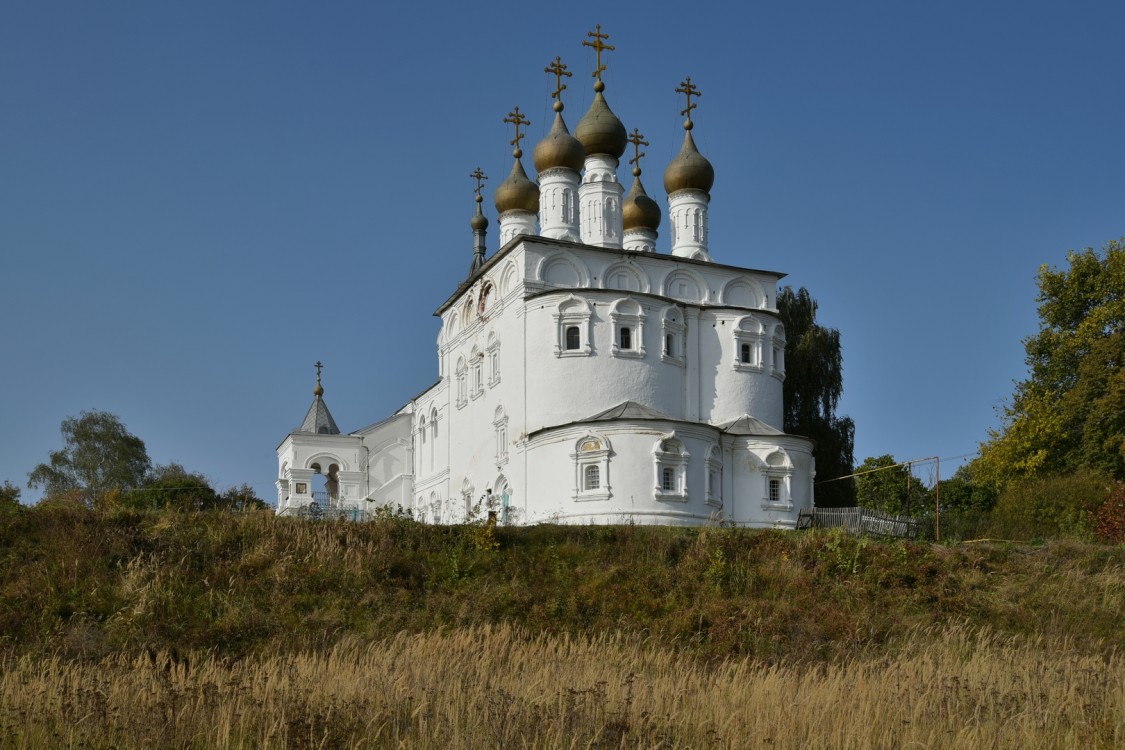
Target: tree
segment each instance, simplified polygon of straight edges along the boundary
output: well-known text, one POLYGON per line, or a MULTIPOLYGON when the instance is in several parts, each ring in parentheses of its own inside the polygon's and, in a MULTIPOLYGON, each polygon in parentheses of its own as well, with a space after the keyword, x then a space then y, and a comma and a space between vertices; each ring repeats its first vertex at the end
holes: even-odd
POLYGON ((123 490, 140 487, 146 480, 151 464, 143 441, 130 433, 116 416, 107 412, 94 410, 83 412, 79 418, 69 417, 60 424, 65 447, 60 450, 51 452, 49 462, 37 466, 29 475, 28 487, 33 488, 44 487, 47 496, 72 491, 78 494, 87 505, 92 505, 106 492, 112 489, 123 490))
POLYGON ((219 495, 219 507, 230 510, 243 511, 265 509, 270 507, 267 503, 257 496, 252 487, 247 484, 229 488, 219 495))
POLYGON ((1118 479, 1125 479, 1125 238, 1107 243, 1100 255, 1091 248, 1067 254, 1068 268, 1060 269, 1042 265, 1037 275, 1039 332, 1024 341, 1029 377, 1018 383, 1010 403, 1001 408, 1001 428, 990 431, 973 466, 977 478, 998 490, 1017 480, 1065 474, 1084 467, 1118 479))
POLYGON ((777 306, 786 334, 786 375, 784 385, 784 430, 813 439, 817 473, 816 504, 823 507, 855 505, 856 489, 854 480, 827 481, 851 474, 854 463, 854 422, 848 417, 836 417, 835 410, 843 390, 842 357, 839 331, 821 326, 816 321, 817 303, 803 286, 796 293, 788 285, 778 292, 777 306))
POLYGON ((19 506, 20 489, 6 480, 0 486, 0 508, 6 507, 19 506))
POLYGON ((907 466, 899 464, 892 455, 887 454, 879 457, 869 457, 856 469, 857 503, 864 507, 892 514, 909 514, 927 511, 923 505, 928 495, 926 488, 918 478, 914 477, 907 466))
POLYGON ((182 465, 171 463, 155 467, 143 487, 125 494, 122 498, 123 504, 140 509, 174 508, 181 510, 208 510, 219 506, 219 496, 205 477, 201 474, 188 472, 182 465))

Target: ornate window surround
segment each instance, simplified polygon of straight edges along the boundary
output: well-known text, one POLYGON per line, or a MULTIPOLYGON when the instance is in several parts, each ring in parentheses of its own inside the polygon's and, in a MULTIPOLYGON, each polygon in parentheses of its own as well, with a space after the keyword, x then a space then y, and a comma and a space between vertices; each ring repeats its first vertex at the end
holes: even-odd
POLYGON ((681 439, 674 432, 661 437, 654 446, 654 466, 655 480, 654 493, 657 500, 680 502, 688 502, 687 469, 690 456, 681 439), (673 473, 673 487, 670 491, 663 488, 664 469, 671 469, 673 473))
POLYGON ((747 315, 740 318, 732 328, 735 346, 733 364, 734 370, 750 372, 762 372, 764 368, 762 345, 764 336, 764 328, 761 322, 753 315, 747 315), (742 355, 742 349, 744 345, 749 346, 750 362, 743 362, 742 355))
POLYGON ((560 303, 554 315, 557 331, 557 340, 555 346, 555 357, 561 357, 588 356, 592 353, 590 325, 591 327, 592 308, 586 300, 574 295, 570 295, 560 303), (566 349, 566 329, 572 326, 579 328, 579 347, 575 349, 566 349))
POLYGON ((644 337, 643 333, 645 314, 642 306, 631 298, 626 297, 613 302, 609 315, 613 325, 613 342, 611 348, 611 354, 616 357, 637 358, 645 358, 644 337), (622 329, 629 329, 630 348, 626 349, 621 346, 622 329))
POLYGON ((575 449, 571 456, 574 463, 574 486, 573 497, 575 501, 590 501, 607 500, 612 497, 609 469, 609 460, 613 453, 610 444, 603 436, 593 433, 588 433, 575 442, 575 449), (586 467, 598 466, 600 483, 598 487, 590 490, 585 489, 586 467))

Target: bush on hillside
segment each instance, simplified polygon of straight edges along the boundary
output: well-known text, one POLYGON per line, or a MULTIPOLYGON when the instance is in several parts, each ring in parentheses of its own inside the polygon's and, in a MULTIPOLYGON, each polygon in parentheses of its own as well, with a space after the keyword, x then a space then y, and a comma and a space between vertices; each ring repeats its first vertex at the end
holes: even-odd
POLYGON ((1071 536, 1088 541, 1093 538, 1097 514, 1104 501, 1108 479, 1089 470, 1079 470, 1072 474, 1024 480, 1012 484, 1002 491, 994 507, 991 520, 998 531, 1008 538, 1026 539, 1065 536, 1071 536))

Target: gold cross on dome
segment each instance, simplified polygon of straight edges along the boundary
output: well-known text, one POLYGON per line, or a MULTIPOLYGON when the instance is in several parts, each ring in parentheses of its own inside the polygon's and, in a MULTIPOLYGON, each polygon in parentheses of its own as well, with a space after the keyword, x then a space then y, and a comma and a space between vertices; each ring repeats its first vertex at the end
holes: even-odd
POLYGON ((680 93, 685 95, 687 100, 687 107, 679 113, 685 115, 690 120, 690 111, 698 106, 690 101, 692 97, 700 97, 701 93, 695 85, 691 81, 690 75, 680 84, 680 88, 675 89, 675 93, 680 93))
POLYGON ((515 138, 509 143, 519 149, 519 142, 525 135, 520 133, 520 129, 521 125, 531 125, 530 120, 527 120, 519 110, 517 105, 512 113, 511 111, 504 120, 505 123, 513 124, 515 129, 515 138))
POLYGON ((601 73, 606 70, 606 66, 601 63, 601 55, 602 51, 615 51, 615 47, 604 44, 604 40, 608 40, 609 35, 601 32, 600 24, 596 24, 596 32, 588 32, 587 36, 591 37, 595 40, 592 42, 584 40, 581 45, 595 48, 597 59, 597 68, 592 75, 600 82, 601 80, 601 73))
POLYGON ((635 156, 627 163, 636 165, 639 169, 639 160, 645 156, 645 152, 640 152, 640 146, 649 146, 650 144, 645 140, 643 135, 639 133, 639 129, 635 128, 633 133, 627 137, 627 140, 633 144, 635 149, 635 156))
POLYGON ((477 184, 474 190, 479 203, 481 197, 481 192, 483 188, 483 181, 487 179, 487 177, 483 172, 479 166, 469 176, 475 179, 477 184))
POLYGON ((545 72, 554 74, 556 78, 556 90, 550 95, 554 99, 558 99, 561 103, 561 92, 567 88, 566 84, 562 83, 562 76, 572 77, 573 74, 567 70, 567 66, 561 62, 561 56, 557 56, 555 61, 551 63, 545 68, 545 72))
POLYGON ((324 365, 318 360, 315 365, 317 372, 317 384, 320 385, 321 381, 321 371, 324 365))

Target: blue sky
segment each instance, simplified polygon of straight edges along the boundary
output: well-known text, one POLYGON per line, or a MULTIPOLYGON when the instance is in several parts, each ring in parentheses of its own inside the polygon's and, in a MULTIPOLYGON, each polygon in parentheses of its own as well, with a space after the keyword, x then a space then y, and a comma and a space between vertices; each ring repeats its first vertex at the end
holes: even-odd
POLYGON ((688 74, 702 91, 693 134, 717 172, 710 213, 712 255, 719 262, 783 271, 820 301, 819 322, 841 329, 846 388, 839 411, 856 420, 856 460, 889 452, 901 459, 969 454, 997 421, 994 410, 1025 372, 1021 340, 1036 330, 1034 275, 1041 263, 1064 264, 1066 252, 1125 235, 1125 5, 1118 3, 843 3, 539 4, 320 3, 276 2, 43 2, 0 5, 0 352, 0 478, 25 486, 27 473, 61 445, 59 422, 88 408, 112 411, 146 443, 154 462, 179 462, 223 487, 247 482, 272 501, 276 444, 300 421, 312 398, 315 360, 324 360, 326 400, 342 430, 356 429, 391 413, 436 378, 434 310, 465 275, 471 258, 472 169, 489 173, 490 251, 497 249, 491 190, 511 167, 504 116, 516 104, 531 118, 530 144, 542 137, 551 119, 547 63, 559 54, 576 74, 563 98, 572 129, 591 101, 593 53, 579 44, 598 22, 611 35, 605 96, 621 120, 647 135, 646 188, 662 203, 661 174, 683 138, 676 85, 688 74))

